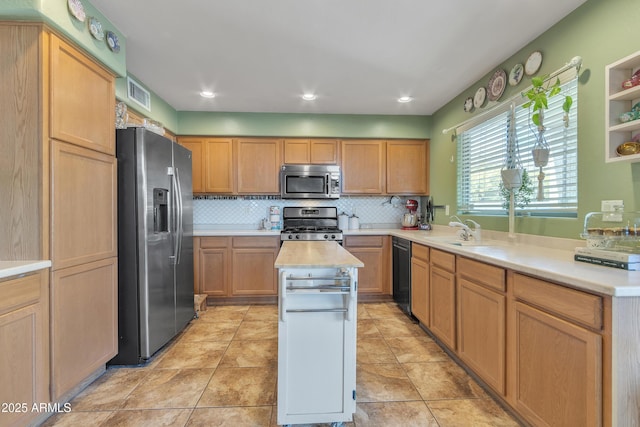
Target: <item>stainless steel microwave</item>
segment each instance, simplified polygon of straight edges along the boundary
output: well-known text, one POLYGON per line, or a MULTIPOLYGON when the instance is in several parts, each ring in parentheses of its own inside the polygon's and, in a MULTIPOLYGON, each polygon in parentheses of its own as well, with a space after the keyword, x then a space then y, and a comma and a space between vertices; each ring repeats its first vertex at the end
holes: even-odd
POLYGON ((280 173, 280 185, 281 197, 285 199, 339 199, 341 187, 340 182, 341 177, 340 172, 340 167, 336 165, 304 164, 292 164, 290 165, 282 165, 280 173))

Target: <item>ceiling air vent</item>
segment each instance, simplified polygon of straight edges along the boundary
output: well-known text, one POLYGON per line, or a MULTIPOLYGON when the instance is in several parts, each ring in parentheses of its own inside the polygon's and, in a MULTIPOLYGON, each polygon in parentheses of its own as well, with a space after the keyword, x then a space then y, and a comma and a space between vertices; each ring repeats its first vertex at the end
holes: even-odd
POLYGON ((128 97, 135 102, 149 111, 151 110, 150 99, 150 92, 143 88, 140 84, 129 77, 127 77, 128 97))

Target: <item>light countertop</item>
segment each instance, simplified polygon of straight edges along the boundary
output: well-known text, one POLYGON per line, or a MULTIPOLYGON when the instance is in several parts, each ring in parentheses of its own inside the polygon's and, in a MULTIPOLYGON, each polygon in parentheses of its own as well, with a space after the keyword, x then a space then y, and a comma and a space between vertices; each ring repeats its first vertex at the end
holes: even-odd
MULTIPOLYGON (((484 230, 482 243, 459 246, 453 243, 459 243, 455 230, 446 226, 435 226, 433 231, 405 230, 394 228, 374 228, 343 231, 344 236, 387 235, 405 238, 414 242, 498 266, 545 279, 579 289, 617 297, 633 297, 640 296, 640 271, 630 271, 574 261, 574 247, 586 245, 583 240, 554 238, 539 236, 517 234, 514 239, 508 239, 507 233, 484 230)), ((220 236, 277 236, 281 233, 276 230, 196 230, 195 236, 215 235, 220 236)))
POLYGON ((10 277, 37 271, 43 269, 51 267, 51 261, 47 260, 36 260, 30 261, 0 261, 0 279, 2 279, 10 277))
POLYGON ((337 268, 364 267, 363 262, 358 259, 336 242, 328 241, 286 241, 283 244, 276 259, 275 264, 275 268, 337 268))

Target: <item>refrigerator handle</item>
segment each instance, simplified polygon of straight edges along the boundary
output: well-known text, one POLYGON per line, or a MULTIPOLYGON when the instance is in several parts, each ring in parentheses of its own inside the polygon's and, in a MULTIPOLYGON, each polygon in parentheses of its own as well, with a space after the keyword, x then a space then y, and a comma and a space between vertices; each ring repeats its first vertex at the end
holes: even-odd
POLYGON ((175 179, 177 190, 177 212, 178 212, 176 228, 177 237, 176 254, 176 263, 180 263, 181 258, 182 246, 182 241, 184 233, 183 224, 183 201, 182 186, 179 173, 179 170, 176 166, 175 171, 175 179))

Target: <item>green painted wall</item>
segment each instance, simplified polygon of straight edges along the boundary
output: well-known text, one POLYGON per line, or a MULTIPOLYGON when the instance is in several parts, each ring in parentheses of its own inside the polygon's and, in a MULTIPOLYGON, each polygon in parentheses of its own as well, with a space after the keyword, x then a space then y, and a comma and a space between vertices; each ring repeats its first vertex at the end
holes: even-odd
POLYGON ((117 75, 122 76, 126 75, 126 41, 123 35, 88 1, 83 1, 84 6, 87 17, 94 16, 103 24, 103 29, 113 31, 117 36, 121 46, 119 54, 110 51, 105 41, 99 41, 92 37, 89 31, 87 21, 82 23, 71 16, 68 10, 67 1, 63 0, 1 0, 0 5, 0 20, 26 20, 44 22, 75 42, 79 46, 105 66, 110 69, 117 75))
MULTIPOLYGON (((600 201, 607 199, 624 199, 625 210, 640 210, 640 163, 605 163, 604 153, 605 123, 605 95, 604 76, 605 66, 640 49, 637 37, 640 19, 640 3, 636 0, 589 0, 582 6, 499 66, 508 71, 517 63, 523 63, 532 51, 539 50, 543 52, 543 64, 538 74, 543 75, 557 70, 575 56, 582 56, 583 62, 579 81, 578 134, 579 141, 578 160, 579 202, 577 219, 531 218, 517 218, 515 232, 559 237, 578 238, 583 226, 584 215, 589 211, 600 211, 600 201)), ((463 111, 464 99, 473 95, 478 87, 486 85, 493 71, 465 90, 432 116, 431 153, 431 190, 437 204, 450 204, 452 213, 456 212, 456 164, 449 161, 456 153, 456 145, 451 140, 451 133, 443 134, 442 130, 452 127, 487 109, 480 109, 470 114, 463 111)), ((504 231, 508 229, 507 217, 484 217, 476 218, 484 228, 504 231)), ((515 95, 531 84, 526 76, 516 88, 509 86, 503 96, 503 100, 515 95)), ((436 214, 436 222, 443 224, 449 219, 436 214)), ((522 17, 524 26, 527 20, 536 17, 522 17)), ((524 157, 530 153, 520 153, 524 157)))
POLYGON ((178 112, 179 133, 185 135, 229 135, 307 137, 408 138, 428 138, 431 132, 430 117, 426 116, 355 115, 307 114, 244 113, 178 112))

